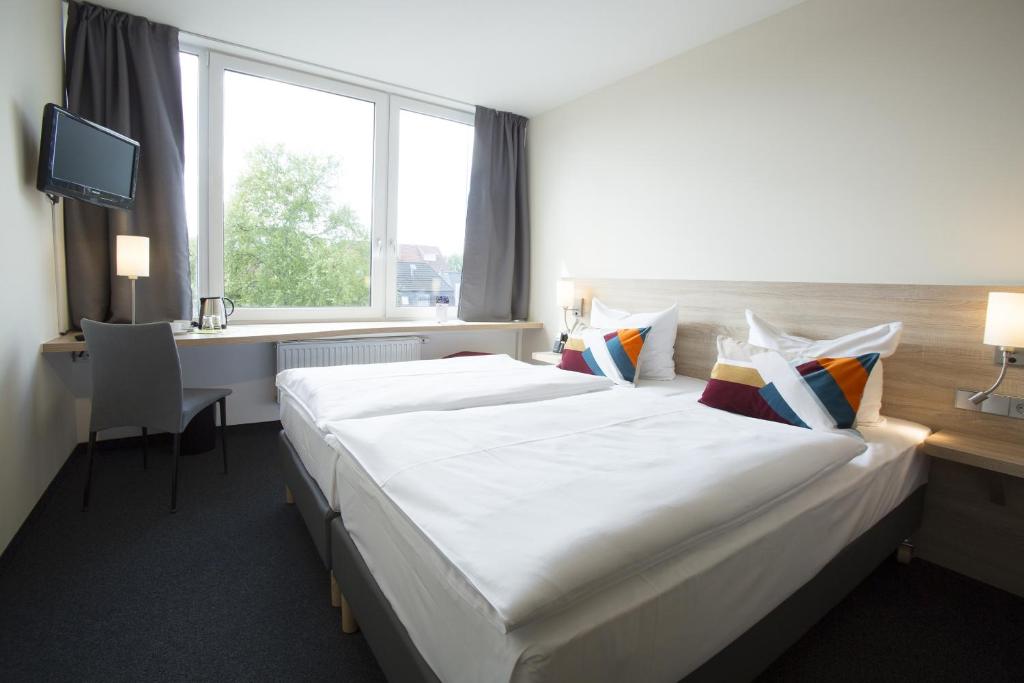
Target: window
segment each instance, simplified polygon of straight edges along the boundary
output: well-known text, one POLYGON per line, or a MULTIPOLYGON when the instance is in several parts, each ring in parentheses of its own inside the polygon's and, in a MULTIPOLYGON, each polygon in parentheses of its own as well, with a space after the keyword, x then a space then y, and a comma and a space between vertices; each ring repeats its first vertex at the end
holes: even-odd
POLYGON ((433 306, 439 300, 457 305, 461 282, 466 210, 473 143, 472 118, 467 114, 460 115, 399 100, 392 103, 393 139, 398 141, 396 199, 393 211, 398 252, 395 267, 394 305, 398 308, 433 306))
POLYGON ((182 53, 182 75, 186 125, 186 203, 189 209, 190 253, 198 278, 193 284, 195 293, 230 296, 236 305, 235 320, 304 320, 406 318, 430 315, 439 296, 456 305, 460 285, 462 247, 472 148, 472 114, 416 101, 306 73, 197 49, 198 55, 182 53), (199 123, 190 134, 190 117, 199 123))

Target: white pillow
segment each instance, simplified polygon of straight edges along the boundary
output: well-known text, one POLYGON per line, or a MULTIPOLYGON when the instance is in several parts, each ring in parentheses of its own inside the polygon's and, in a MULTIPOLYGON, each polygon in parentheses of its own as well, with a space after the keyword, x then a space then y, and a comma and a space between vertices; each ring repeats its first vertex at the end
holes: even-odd
POLYGON ((591 325, 600 328, 651 328, 640 353, 638 368, 640 379, 657 380, 671 380, 675 378, 674 346, 676 337, 678 318, 677 306, 673 305, 662 311, 633 314, 607 307, 596 297, 592 302, 591 325))
MULTIPOLYGON (((903 322, 893 322, 858 331, 831 340, 812 340, 785 333, 747 309, 746 316, 749 327, 748 343, 778 351, 789 359, 812 359, 826 357, 853 357, 869 353, 878 353, 881 359, 891 356, 898 347, 903 327, 903 322)), ((883 364, 879 360, 869 377, 857 415, 857 424, 872 424, 883 421, 880 414, 883 392, 883 364)))

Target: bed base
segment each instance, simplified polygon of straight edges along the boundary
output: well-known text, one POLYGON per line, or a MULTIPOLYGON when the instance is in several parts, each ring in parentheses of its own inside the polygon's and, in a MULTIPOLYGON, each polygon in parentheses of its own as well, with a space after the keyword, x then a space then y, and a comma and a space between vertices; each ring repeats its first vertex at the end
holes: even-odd
MULTIPOLYGON (((752 680, 799 639, 901 545, 920 526, 926 487, 922 486, 871 528, 848 545, 815 576, 771 612, 717 654, 683 679, 685 683, 752 680)), ((344 592, 346 619, 353 620, 355 616, 377 660, 389 681, 440 682, 415 646, 367 567, 339 517, 330 522, 332 562, 344 592)))
MULTIPOLYGON (((285 484, 285 502, 294 505, 306 525, 320 558, 326 569, 331 570, 331 544, 330 523, 339 515, 331 507, 319 487, 309 474, 283 429, 279 434, 280 446, 285 484)), ((333 570, 330 575, 330 588, 331 606, 341 607, 342 599, 333 570)))

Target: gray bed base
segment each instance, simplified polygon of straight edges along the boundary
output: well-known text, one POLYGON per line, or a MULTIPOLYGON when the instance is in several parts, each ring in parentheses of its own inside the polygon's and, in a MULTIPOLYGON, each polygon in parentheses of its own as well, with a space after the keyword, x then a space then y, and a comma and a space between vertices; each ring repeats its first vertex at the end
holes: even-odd
MULTIPOLYGON (((792 645, 917 530, 922 516, 926 486, 922 486, 871 528, 849 544, 808 582, 762 619, 684 679, 685 683, 751 681, 792 645)), ((280 434, 285 481, 293 493, 295 503, 327 568, 332 568, 364 636, 389 681, 439 683, 437 677, 418 651, 370 572, 339 517, 330 507, 315 481, 309 475, 283 430, 280 434)))
POLYGON ((331 540, 330 525, 333 519, 338 518, 338 513, 333 510, 317 484, 309 474, 283 429, 279 434, 281 445, 282 466, 285 483, 292 495, 296 507, 305 523, 320 557, 326 568, 331 570, 331 540))

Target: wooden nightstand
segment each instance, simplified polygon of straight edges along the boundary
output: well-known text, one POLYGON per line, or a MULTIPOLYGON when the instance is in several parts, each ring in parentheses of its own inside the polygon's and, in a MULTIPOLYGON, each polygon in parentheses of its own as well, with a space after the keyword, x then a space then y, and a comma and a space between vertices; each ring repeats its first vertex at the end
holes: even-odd
MULTIPOLYGON (((939 431, 926 439, 922 450, 931 457, 947 460, 999 474, 1024 479, 1024 446, 1014 443, 949 431, 939 431)), ((990 474, 990 501, 999 505, 1005 505, 1005 492, 1002 477, 990 474)))
POLYGON ((1024 479, 1024 445, 947 431, 940 431, 927 438, 924 444, 924 452, 931 456, 1024 479))
POLYGON ((533 361, 545 364, 556 365, 560 363, 561 359, 561 354, 547 351, 542 351, 538 352, 533 352, 531 357, 533 361))
POLYGON ((932 460, 922 525, 914 536, 917 556, 929 561, 1019 595, 1024 596, 1024 530, 1024 443, 1007 441, 941 430, 927 439, 921 448, 932 460))

